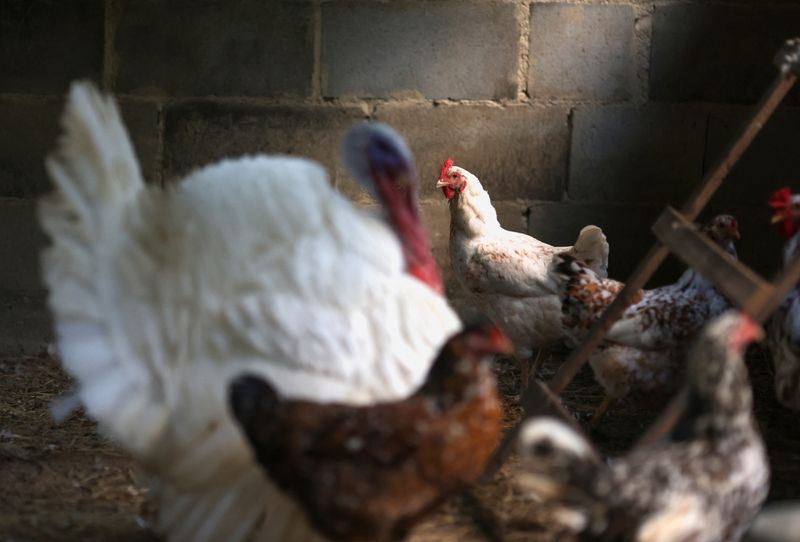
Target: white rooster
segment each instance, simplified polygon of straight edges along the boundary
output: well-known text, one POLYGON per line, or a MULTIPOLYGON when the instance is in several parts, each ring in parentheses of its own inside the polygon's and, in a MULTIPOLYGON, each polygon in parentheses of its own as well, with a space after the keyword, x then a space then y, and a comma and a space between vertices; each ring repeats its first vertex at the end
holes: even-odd
POLYGON ((365 123, 352 130, 345 141, 345 161, 351 172, 381 200, 390 223, 359 209, 331 188, 324 170, 314 162, 297 158, 257 156, 224 161, 195 171, 177 185, 163 189, 145 184, 115 103, 84 82, 72 85, 62 122, 65 132, 46 164, 56 192, 40 202, 40 221, 54 243, 44 252, 43 265, 62 363, 79 382, 79 399, 104 430, 155 474, 160 506, 160 525, 174 541, 315 539, 297 506, 268 483, 227 406, 226 385, 243 371, 268 378, 287 397, 360 404, 404 398, 422 382, 437 351, 461 324, 440 293, 441 283, 418 216, 410 153, 402 140, 386 126, 365 123))
POLYGON ((541 348, 562 340, 561 304, 548 285, 548 269, 554 255, 566 251, 573 256, 587 262, 599 276, 607 276, 609 246, 601 229, 595 226, 587 226, 582 229, 573 247, 555 247, 524 234, 505 230, 500 224, 488 193, 474 175, 462 168, 453 165, 453 159, 448 159, 442 166, 437 185, 448 200, 451 215, 449 249, 453 270, 462 286, 472 295, 478 307, 502 329, 514 343, 521 369, 522 387, 528 386, 529 366, 526 360, 532 356, 534 350, 540 351, 533 369, 534 375, 541 360, 541 348))

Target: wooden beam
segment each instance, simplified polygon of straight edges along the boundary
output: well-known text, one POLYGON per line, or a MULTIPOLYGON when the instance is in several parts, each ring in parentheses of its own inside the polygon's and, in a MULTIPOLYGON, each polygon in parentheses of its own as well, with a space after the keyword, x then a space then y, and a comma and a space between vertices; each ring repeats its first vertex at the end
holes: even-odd
POLYGON ((780 305, 790 290, 796 287, 800 281, 800 252, 793 259, 777 276, 773 284, 773 291, 771 296, 767 296, 762 299, 757 297, 750 299, 743 309, 757 321, 763 323, 780 305))
POLYGON ((744 308, 755 299, 768 299, 774 295, 774 287, 745 265, 734 259, 690 222, 671 207, 667 207, 653 225, 652 229, 659 240, 684 262, 712 282, 735 306, 744 308))

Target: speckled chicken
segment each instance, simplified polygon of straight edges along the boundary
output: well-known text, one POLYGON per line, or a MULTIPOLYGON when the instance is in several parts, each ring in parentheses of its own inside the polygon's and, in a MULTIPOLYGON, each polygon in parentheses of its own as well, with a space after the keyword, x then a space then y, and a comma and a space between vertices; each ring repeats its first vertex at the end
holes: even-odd
MULTIPOLYGON (((775 373, 775 389, 778 400, 787 407, 800 410, 800 291, 797 287, 791 290, 771 319, 768 328, 768 344, 772 354, 775 373)), ((774 212, 773 223, 777 224, 779 233, 785 241, 783 260, 786 266, 800 251, 800 193, 794 195, 789 188, 782 188, 771 197, 769 203, 774 212)))
POLYGON ((752 395, 743 356, 746 344, 762 336, 760 327, 743 314, 731 310, 710 323, 690 350, 686 388, 688 403, 683 415, 667 440, 647 449, 640 449, 606 464, 583 436, 559 420, 545 417, 528 420, 520 431, 521 468, 524 472, 517 479, 519 488, 546 502, 554 511, 554 516, 582 540, 653 542, 733 542, 739 540, 761 507, 769 489, 769 468, 764 446, 752 413, 752 395))
MULTIPOLYGON (((675 283, 654 289, 639 292, 630 306, 608 332, 605 343, 590 357, 589 362, 597 379, 606 390, 606 398, 596 412, 591 424, 596 425, 614 400, 626 397, 652 403, 662 401, 674 391, 680 381, 687 345, 707 321, 716 317, 730 307, 729 302, 708 280, 692 269, 687 269, 675 283)), ((597 277, 586 265, 568 255, 559 255, 554 260, 552 276, 562 300, 563 322, 567 335, 577 343, 622 289, 622 283, 597 277)), ((739 239, 738 222, 731 215, 718 215, 700 229, 735 259, 736 253, 734 242, 739 239)))
POLYGON ((115 102, 84 82, 72 85, 62 123, 65 131, 46 163, 55 191, 40 202, 39 218, 51 241, 42 258, 61 362, 78 383, 78 398, 104 431, 147 468, 159 509, 159 527, 173 541, 308 540, 313 532, 295 503, 283 495, 264 475, 227 406, 227 383, 243 371, 269 378, 282 394, 294 398, 362 404, 404 398, 421 384, 442 344, 462 326, 441 293, 441 281, 418 214, 412 158, 403 140, 385 124, 361 123, 349 130, 344 142, 344 160, 349 170, 382 204, 383 217, 360 209, 334 190, 321 165, 301 158, 259 155, 226 160, 198 169, 167 188, 145 184, 115 102))
POLYGON ((448 496, 476 479, 483 471, 501 433, 502 410, 491 365, 491 355, 511 353, 512 345, 496 326, 486 325, 467 328, 446 343, 421 388, 406 400, 358 407, 343 404, 285 400, 270 384, 258 377, 244 376, 235 381, 230 388, 230 403, 235 416, 244 429, 261 465, 278 486, 301 503, 312 524, 331 540, 364 541, 389 541, 403 539, 412 526, 448 496))
POLYGON ((452 164, 454 160, 448 159, 442 166, 437 184, 448 200, 451 217, 449 247, 452 268, 462 287, 471 294, 479 309, 501 327, 514 343, 517 357, 521 363, 523 387, 528 383, 528 365, 525 361, 532 356, 533 352, 561 340, 564 336, 560 321, 560 302, 546 286, 548 269, 554 255, 564 251, 587 262, 597 275, 607 276, 609 246, 601 229, 595 226, 588 226, 582 229, 573 247, 555 247, 525 234, 506 230, 500 224, 488 193, 474 174, 452 164))

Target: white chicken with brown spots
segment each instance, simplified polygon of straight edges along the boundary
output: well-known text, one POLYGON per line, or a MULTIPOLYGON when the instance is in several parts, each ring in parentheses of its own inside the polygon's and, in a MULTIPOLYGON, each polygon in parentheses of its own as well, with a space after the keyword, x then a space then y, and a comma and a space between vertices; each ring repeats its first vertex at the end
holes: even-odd
MULTIPOLYGON (((437 184, 449 201, 450 217, 449 252, 453 271, 461 285, 472 297, 476 305, 506 333, 515 345, 516 356, 521 364, 522 386, 526 387, 529 376, 529 366, 527 360, 532 357, 534 350, 538 351, 563 339, 560 302, 547 285, 548 268, 555 254, 566 252, 588 263, 599 276, 607 276, 609 248, 605 235, 599 227, 587 226, 582 229, 573 247, 556 247, 525 234, 506 230, 500 224, 488 193, 476 176, 462 168, 453 165, 453 159, 448 159, 442 166, 437 184)), ((539 358, 534 366, 534 374, 538 366, 539 358)))
POLYGON ((747 344, 764 336, 761 328, 744 314, 731 310, 709 323, 690 350, 685 388, 687 406, 677 425, 666 440, 651 447, 639 449, 606 464, 585 437, 561 421, 546 417, 534 418, 524 423, 519 436, 522 474, 516 479, 519 488, 558 512, 558 518, 569 518, 568 527, 578 540, 592 541, 673 542, 737 542, 750 525, 764 502, 769 488, 769 465, 765 448, 752 411, 752 394, 743 357, 747 344))

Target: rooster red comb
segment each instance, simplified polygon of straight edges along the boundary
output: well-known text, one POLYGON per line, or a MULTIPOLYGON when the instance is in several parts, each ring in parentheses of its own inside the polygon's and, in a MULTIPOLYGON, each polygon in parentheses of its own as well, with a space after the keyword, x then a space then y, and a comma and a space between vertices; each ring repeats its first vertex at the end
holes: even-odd
POLYGON ((798 226, 792 213, 793 195, 789 187, 782 187, 773 194, 768 201, 768 205, 776 212, 772 221, 778 224, 779 231, 782 236, 787 239, 793 236, 797 230, 798 226))
POLYGON ((446 175, 448 170, 453 166, 454 162, 453 158, 448 158, 443 164, 441 167, 439 180, 440 180, 444 179, 446 175))
POLYGON ((775 192, 770 198, 768 202, 769 206, 778 211, 787 209, 792 198, 792 194, 791 190, 787 187, 782 187, 775 192))

